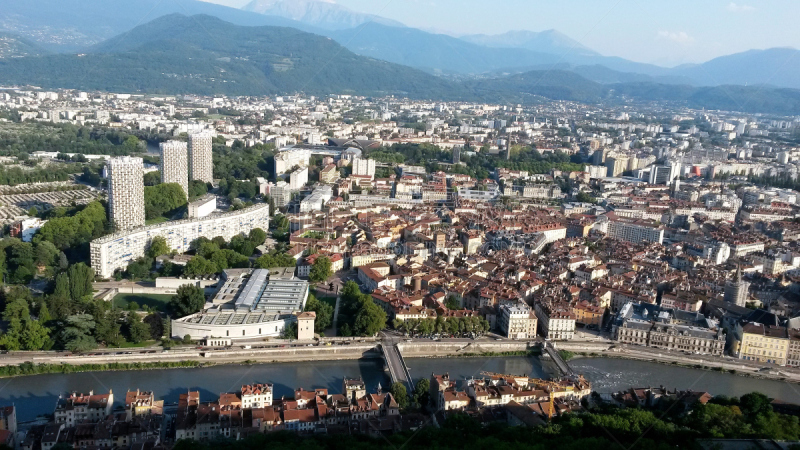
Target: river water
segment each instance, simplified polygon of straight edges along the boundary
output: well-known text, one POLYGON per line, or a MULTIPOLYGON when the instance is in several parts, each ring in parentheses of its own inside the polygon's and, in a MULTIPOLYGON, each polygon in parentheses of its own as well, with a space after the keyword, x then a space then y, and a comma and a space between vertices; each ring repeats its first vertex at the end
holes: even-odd
MULTIPOLYGON (((361 360, 218 366, 203 368, 37 375, 0 380, 0 405, 16 404, 18 411, 18 421, 29 421, 39 415, 52 413, 59 395, 71 391, 104 393, 113 390, 117 404, 124 402, 125 392, 129 389, 153 390, 157 396, 169 403, 177 402, 179 394, 189 389, 198 390, 202 401, 216 400, 220 393, 236 391, 244 384, 259 382, 273 382, 276 397, 292 396, 295 388, 302 387, 306 389, 325 387, 332 393, 341 393, 342 377, 363 377, 369 390, 374 390, 379 383, 387 389, 390 382, 382 360, 377 359, 361 360)), ((748 378, 726 373, 699 370, 647 362, 605 358, 580 358, 569 362, 574 370, 585 375, 599 392, 612 392, 633 386, 662 385, 670 388, 704 390, 713 394, 740 395, 753 391, 760 391, 771 397, 800 404, 800 386, 782 382, 748 378)), ((415 381, 431 374, 448 372, 453 379, 460 380, 479 376, 482 371, 545 377, 554 371, 547 362, 543 363, 537 358, 517 357, 441 358, 410 358, 406 360, 411 374, 415 381)))

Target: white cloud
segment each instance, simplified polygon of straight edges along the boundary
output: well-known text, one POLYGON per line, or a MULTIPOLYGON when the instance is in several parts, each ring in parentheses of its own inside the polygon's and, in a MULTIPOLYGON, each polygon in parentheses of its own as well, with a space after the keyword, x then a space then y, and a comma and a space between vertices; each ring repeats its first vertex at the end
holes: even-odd
POLYGON ((687 45, 693 43, 695 39, 683 31, 678 32, 664 31, 658 31, 657 37, 662 39, 666 39, 682 45, 687 45))
POLYGON ((736 13, 741 12, 751 12, 755 10, 755 8, 749 5, 743 5, 732 2, 728 4, 727 9, 728 11, 736 13))

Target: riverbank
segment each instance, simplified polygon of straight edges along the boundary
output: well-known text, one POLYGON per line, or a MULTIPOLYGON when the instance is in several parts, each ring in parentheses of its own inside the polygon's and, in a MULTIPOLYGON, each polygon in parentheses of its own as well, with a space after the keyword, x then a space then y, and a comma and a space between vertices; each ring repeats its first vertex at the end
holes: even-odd
POLYGON ((573 362, 581 358, 601 357, 605 358, 653 362, 665 365, 733 374, 738 376, 769 380, 781 381, 800 384, 800 370, 795 368, 772 366, 768 367, 733 358, 698 355, 690 355, 649 348, 639 348, 631 346, 623 347, 605 344, 591 343, 559 342, 556 347, 560 350, 570 351, 574 356, 567 363, 573 362))
POLYGON ((215 365, 212 363, 205 363, 194 361, 181 361, 179 362, 130 363, 86 364, 75 365, 69 364, 44 364, 24 363, 12 366, 4 366, 0 367, 0 378, 7 378, 25 376, 48 374, 65 374, 87 372, 122 371, 147 370, 160 369, 173 369, 200 368, 215 365))
MULTIPOLYGON (((212 350, 190 349, 117 355, 74 355, 66 358, 62 355, 55 354, 15 352, 0 357, 0 377, 8 377, 32 375, 43 373, 61 373, 199 367, 214 365, 358 360, 365 359, 382 359, 383 355, 376 342, 351 342, 346 345, 301 346, 285 348, 237 349, 212 350)), ((794 368, 778 367, 765 368, 760 365, 737 359, 683 354, 647 348, 623 347, 601 342, 573 342, 555 342, 557 350, 573 354, 572 362, 581 357, 600 357, 655 362, 666 365, 728 373, 753 378, 800 383, 800 370, 794 368)), ((537 356, 541 353, 539 346, 532 342, 479 340, 450 342, 417 341, 397 343, 404 358, 461 358, 537 356)))

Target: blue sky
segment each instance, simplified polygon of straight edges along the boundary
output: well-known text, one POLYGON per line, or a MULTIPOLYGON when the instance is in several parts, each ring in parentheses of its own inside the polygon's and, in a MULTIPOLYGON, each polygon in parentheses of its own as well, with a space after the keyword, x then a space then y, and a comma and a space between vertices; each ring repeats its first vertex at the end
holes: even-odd
MULTIPOLYGON (((555 29, 605 55, 618 56, 637 61, 671 66, 683 63, 701 62, 723 55, 753 49, 776 47, 800 47, 800 36, 797 21, 800 16, 800 0, 742 0, 733 2, 722 0, 476 0, 334 0, 338 4, 356 11, 374 14, 394 19, 413 27, 455 35, 480 33, 493 34, 522 29, 536 31, 555 29)), ((249 0, 206 0, 237 7, 246 4, 249 0)))

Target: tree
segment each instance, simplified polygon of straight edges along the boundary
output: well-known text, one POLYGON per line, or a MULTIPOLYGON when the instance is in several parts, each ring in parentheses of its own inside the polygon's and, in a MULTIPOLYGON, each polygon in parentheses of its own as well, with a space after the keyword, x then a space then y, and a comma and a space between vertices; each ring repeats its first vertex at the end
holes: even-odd
POLYGON ((189 180, 189 198, 196 198, 201 197, 208 193, 208 186, 205 182, 198 180, 189 180))
POLYGON ((151 239, 147 252, 147 256, 152 259, 155 259, 156 257, 170 253, 170 249, 167 243, 165 238, 161 236, 157 236, 151 239))
POLYGON ((394 382, 390 388, 390 392, 401 409, 407 408, 408 404, 408 397, 406 388, 404 384, 400 382, 394 382))
POLYGON ((123 337, 121 324, 122 318, 122 313, 119 309, 115 308, 108 310, 106 304, 97 304, 93 316, 95 320, 94 336, 97 341, 103 343, 109 347, 118 347, 125 342, 125 338, 123 337))
POLYGON ((70 296, 74 302, 86 296, 92 294, 93 290, 92 283, 94 279, 94 270, 83 263, 71 265, 68 271, 70 296))
POLYGON ((126 271, 127 276, 131 279, 142 279, 147 277, 150 273, 150 269, 152 265, 152 259, 147 258, 143 257, 136 260, 128 264, 126 271))
POLYGON ((145 206, 145 215, 147 219, 153 219, 170 213, 187 203, 187 196, 180 184, 176 183, 164 183, 154 186, 146 186, 144 194, 145 206))
POLYGON ((766 395, 756 392, 746 394, 740 397, 740 402, 739 402, 742 412, 749 417, 753 417, 766 414, 772 411, 770 399, 766 395))
POLYGON ((50 242, 42 241, 37 244, 35 249, 36 257, 36 263, 40 265, 47 266, 52 266, 57 263, 57 259, 60 255, 60 251, 50 242))
POLYGON ((253 228, 249 233, 248 238, 251 242, 257 246, 265 243, 267 237, 267 233, 263 229, 259 228, 253 228))
POLYGON ((428 406, 430 401, 430 383, 428 378, 421 378, 416 384, 414 388, 413 397, 415 403, 418 408, 424 408, 428 406))
POLYGON ((326 256, 319 256, 314 262, 312 266, 310 271, 309 276, 310 281, 315 282, 320 282, 325 280, 329 278, 333 274, 332 269, 332 264, 330 259, 326 256))
POLYGON ((27 319, 22 324, 22 329, 19 338, 20 347, 24 350, 34 351, 35 350, 41 350, 50 346, 50 330, 44 326, 42 321, 27 319))
POLYGON ((130 340, 135 343, 140 343, 145 341, 150 338, 151 331, 148 325, 144 323, 139 315, 135 312, 128 312, 127 317, 126 324, 130 340))
POLYGON ((290 324, 286 325, 282 333, 282 338, 285 339, 297 339, 297 333, 298 329, 297 326, 297 322, 291 322, 290 324))
POLYGON ((78 314, 67 317, 65 325, 61 332, 60 339, 64 348, 74 352, 81 352, 90 350, 96 347, 97 343, 91 332, 95 329, 95 322, 93 317, 89 314, 78 314))
POLYGON ((165 334, 165 322, 160 315, 156 313, 153 313, 146 316, 143 321, 149 328, 150 335, 150 339, 157 340, 162 338, 165 334))
POLYGON ((159 171, 153 171, 144 174, 143 180, 145 186, 153 186, 157 185, 161 183, 161 176, 159 171))
POLYGON ((319 333, 322 332, 332 325, 333 308, 330 304, 320 301, 313 295, 310 294, 306 302, 305 311, 312 311, 316 313, 315 326, 315 332, 319 333))
POLYGON ((578 202, 587 203, 596 203, 596 198, 584 192, 579 192, 577 196, 576 195, 576 199, 578 202))
POLYGON ((187 263, 185 271, 184 270, 185 275, 192 277, 216 273, 218 270, 214 263, 201 256, 193 256, 187 263))
POLYGON ((195 313, 201 310, 205 304, 205 296, 202 288, 194 285, 184 285, 178 288, 176 295, 173 296, 169 303, 170 307, 177 317, 181 317, 195 313))
POLYGON ((267 254, 265 254, 256 259, 255 263, 255 267, 266 269, 277 267, 294 267, 296 264, 296 260, 291 256, 286 253, 279 253, 274 251, 267 254))
POLYGON ((366 336, 374 336, 380 331, 385 328, 387 318, 385 312, 372 301, 370 296, 365 294, 366 299, 362 300, 360 309, 356 315, 353 325, 353 330, 355 334, 366 336))
POLYGON ((447 299, 445 303, 445 305, 448 309, 453 310, 459 310, 461 307, 458 301, 455 297, 451 295, 447 299))

